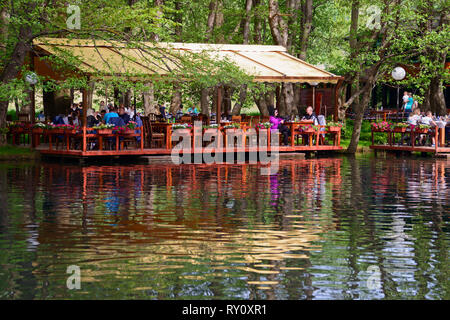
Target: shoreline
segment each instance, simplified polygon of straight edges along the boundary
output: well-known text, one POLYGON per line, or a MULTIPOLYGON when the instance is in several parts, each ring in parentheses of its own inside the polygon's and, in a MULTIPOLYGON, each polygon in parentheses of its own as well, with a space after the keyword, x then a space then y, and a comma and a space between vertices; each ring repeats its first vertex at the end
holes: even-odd
POLYGON ((28 147, 13 146, 8 144, 5 145, 1 146, 0 147, 0 161, 4 161, 33 160, 37 160, 40 158, 40 154, 37 152, 32 150, 28 147))

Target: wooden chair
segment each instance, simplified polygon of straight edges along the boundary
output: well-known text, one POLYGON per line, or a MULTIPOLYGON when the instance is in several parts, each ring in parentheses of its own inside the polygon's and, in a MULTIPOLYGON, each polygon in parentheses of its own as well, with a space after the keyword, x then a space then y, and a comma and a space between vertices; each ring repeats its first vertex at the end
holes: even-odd
POLYGON ((192 117, 190 116, 182 116, 180 120, 181 120, 181 122, 187 123, 191 123, 192 121, 192 117))
POLYGON ((151 122, 156 122, 157 120, 157 115, 154 113, 149 113, 148 117, 151 122))
POLYGON ((150 143, 151 147, 153 143, 158 145, 162 148, 165 142, 165 137, 164 133, 153 132, 151 122, 149 122, 150 126, 150 143))
POLYGON ((143 123, 144 137, 144 148, 151 148, 156 144, 160 146, 162 148, 164 144, 165 139, 165 135, 162 133, 153 132, 151 122, 149 118, 150 117, 141 117, 143 123))
POLYGON ((236 122, 240 123, 242 120, 242 116, 232 116, 232 122, 236 122))
POLYGON ((29 117, 28 113, 19 113, 18 116, 18 121, 21 121, 26 122, 30 121, 29 118, 29 117))
POLYGON ((261 116, 260 118, 260 122, 264 122, 262 123, 266 122, 269 122, 270 118, 269 116, 261 116))
POLYGON ((209 125, 210 123, 209 117, 207 115, 203 114, 200 113, 198 116, 198 120, 203 122, 201 123, 204 125, 209 125))
POLYGON ((253 127, 259 123, 260 123, 260 116, 250 116, 250 118, 249 125, 253 127))

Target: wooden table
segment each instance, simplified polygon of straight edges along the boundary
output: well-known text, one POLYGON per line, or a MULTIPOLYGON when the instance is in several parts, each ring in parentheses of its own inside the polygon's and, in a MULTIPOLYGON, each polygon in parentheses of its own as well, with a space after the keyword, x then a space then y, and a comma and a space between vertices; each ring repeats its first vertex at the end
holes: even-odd
POLYGON ((383 121, 386 121, 388 113, 389 114, 396 114, 397 112, 397 110, 394 110, 387 109, 383 110, 375 110, 371 111, 371 114, 375 115, 377 118, 378 120, 378 116, 381 115, 383 116, 383 121))
MULTIPOLYGON (((291 136, 290 138, 291 142, 291 146, 295 146, 295 130, 299 127, 303 125, 313 125, 315 121, 311 120, 300 120, 302 121, 292 122, 284 122, 285 125, 288 126, 291 132, 291 136)), ((310 141, 310 145, 312 145, 312 140, 309 133, 304 133, 307 134, 309 137, 310 141)))

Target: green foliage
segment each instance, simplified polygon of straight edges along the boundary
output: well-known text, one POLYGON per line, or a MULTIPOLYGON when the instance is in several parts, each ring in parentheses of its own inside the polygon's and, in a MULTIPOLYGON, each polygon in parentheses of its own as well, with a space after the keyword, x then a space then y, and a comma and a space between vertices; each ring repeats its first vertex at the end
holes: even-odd
MULTIPOLYGON (((360 139, 360 145, 364 145, 368 143, 372 144, 371 143, 372 139, 371 121, 363 121, 361 128, 360 139)), ((343 140, 349 140, 351 139, 354 127, 354 121, 350 119, 346 119, 344 127, 343 125, 341 133, 343 140)), ((387 143, 387 133, 382 133, 374 132, 374 140, 375 144, 383 144, 387 143)))

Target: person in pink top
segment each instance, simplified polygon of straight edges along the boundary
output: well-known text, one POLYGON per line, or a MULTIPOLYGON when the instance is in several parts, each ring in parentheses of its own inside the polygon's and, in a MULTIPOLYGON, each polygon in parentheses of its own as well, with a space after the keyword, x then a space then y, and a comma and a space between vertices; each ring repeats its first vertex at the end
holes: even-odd
POLYGON ((271 128, 271 132, 278 129, 279 131, 283 136, 283 144, 287 146, 288 145, 288 141, 291 133, 289 128, 284 125, 284 119, 278 116, 278 110, 274 109, 271 105, 271 107, 269 107, 270 116, 269 121, 272 125, 271 128))

